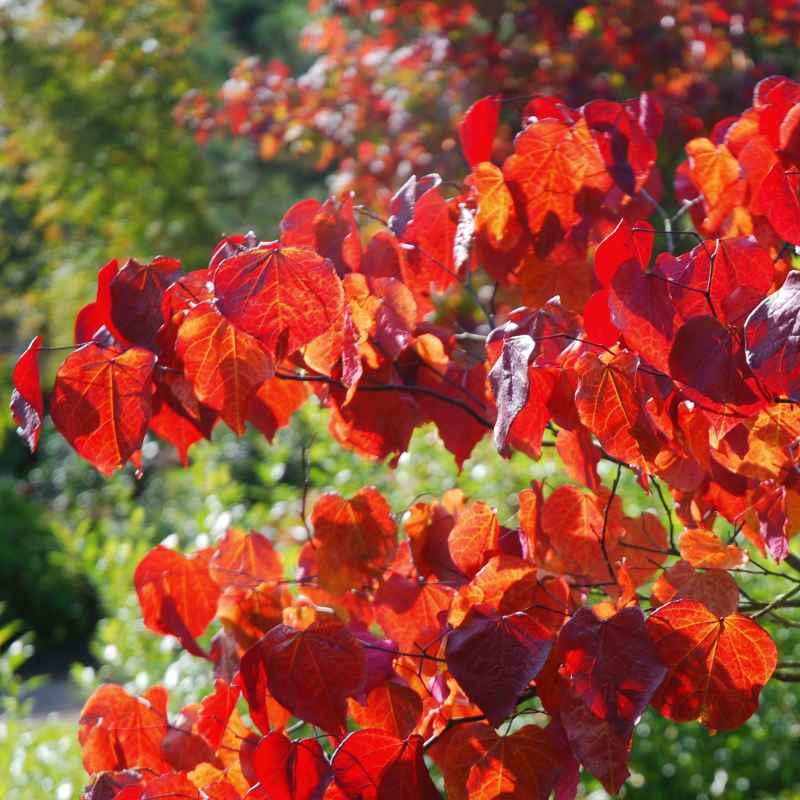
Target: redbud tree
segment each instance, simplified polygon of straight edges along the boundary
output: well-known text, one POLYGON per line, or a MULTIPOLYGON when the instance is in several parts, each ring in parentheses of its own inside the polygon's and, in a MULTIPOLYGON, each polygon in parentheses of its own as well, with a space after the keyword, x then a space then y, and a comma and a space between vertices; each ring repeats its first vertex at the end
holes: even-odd
POLYGON ((75 345, 60 365, 45 408, 38 366, 47 349, 38 336, 16 362, 11 406, 25 441, 35 450, 45 413, 75 450, 104 474, 142 466, 141 448, 146 435, 169 442, 185 464, 192 446, 222 424, 241 436, 250 425, 270 440, 306 401, 327 407, 331 440, 391 469, 419 426, 431 423, 459 466, 486 435, 503 455, 556 456, 567 482, 553 489, 535 481, 519 488, 517 517, 506 525, 483 499, 452 490, 399 512, 371 485, 348 497, 324 493, 305 514, 309 536, 291 573, 278 546, 262 533, 230 530, 214 546, 186 554, 157 545, 137 565, 134 580, 145 625, 209 664, 215 689, 178 712, 158 685, 137 698, 116 684, 99 687, 80 713, 79 732, 91 800, 429 798, 574 798, 582 770, 615 794, 625 782, 637 722, 647 707, 675 722, 698 721, 711 731, 739 728, 758 708, 760 691, 769 680, 800 681, 796 663, 782 660, 768 629, 786 625, 800 589, 800 562, 790 544, 800 525, 800 281, 790 259, 800 240, 800 85, 780 76, 758 81, 750 106, 688 141, 674 176, 660 174, 659 148, 675 148, 664 127, 670 113, 652 92, 620 100, 594 99, 577 108, 555 94, 519 100, 489 93, 470 106, 450 133, 468 169, 411 174, 377 209, 350 192, 295 203, 269 239, 251 232, 223 237, 205 265, 183 265, 173 257, 108 262, 98 273, 96 297, 75 318, 75 345), (653 509, 628 516, 617 490, 624 472, 631 473, 653 509), (772 577, 769 595, 740 585, 748 573, 772 577), (517 134, 504 145, 501 127, 516 117, 517 134), (678 198, 662 201, 667 180, 678 198))

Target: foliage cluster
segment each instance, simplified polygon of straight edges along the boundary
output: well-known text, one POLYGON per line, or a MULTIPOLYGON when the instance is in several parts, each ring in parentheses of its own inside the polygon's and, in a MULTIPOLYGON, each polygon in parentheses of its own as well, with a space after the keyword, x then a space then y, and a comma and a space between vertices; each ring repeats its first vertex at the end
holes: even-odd
MULTIPOLYGON (((674 722, 698 720, 712 731, 738 728, 753 716, 767 680, 798 681, 791 636, 800 561, 789 549, 797 518, 797 282, 788 253, 800 240, 797 129, 800 85, 776 76, 755 84, 752 107, 691 139, 666 193, 656 160, 675 160, 671 125, 692 121, 671 87, 626 100, 594 100, 577 109, 558 95, 526 98, 514 142, 500 122, 504 98, 489 94, 468 108, 456 131, 471 172, 460 185, 413 173, 397 193, 362 186, 389 214, 355 204, 351 193, 297 203, 283 216, 274 242, 248 234, 225 236, 204 268, 187 271, 172 257, 108 262, 99 272, 96 296, 76 317, 74 347, 58 370, 48 406, 53 423, 71 445, 105 475, 132 463, 138 477, 166 458, 152 434, 173 445, 180 462, 223 422, 236 437, 255 427, 268 441, 311 401, 327 406, 332 439, 368 459, 405 460, 415 429, 431 423, 460 468, 491 433, 496 450, 519 463, 553 450, 563 462, 561 478, 513 482, 500 502, 480 486, 425 501, 358 483, 314 498, 304 488, 291 539, 223 526, 211 540, 199 537, 190 556, 162 544, 143 554, 134 577, 143 624, 182 648, 181 663, 210 661, 215 681, 195 693, 171 692, 184 709, 170 716, 164 687, 104 685, 87 702, 78 725, 91 798, 214 797, 437 797, 442 786, 453 797, 576 795, 580 770, 593 774, 610 793, 623 788, 636 724, 648 706, 674 722), (647 498, 631 505, 624 487, 647 498)), ((46 414, 37 362, 47 350, 37 336, 15 366, 12 411, 32 451, 46 414)), ((447 21, 450 43, 473 17, 472 5, 404 4, 394 10, 419 13, 422 27, 447 21)), ((347 61, 333 16, 325 26, 330 57, 347 61)), ((709 3, 714 24, 751 26, 749 16, 736 21, 709 3)), ((572 21, 590 31, 593 11, 581 10, 572 21)), ((680 35, 706 33, 680 17, 680 35)), ((304 449, 298 479, 307 485, 304 449)), ((713 67, 698 74, 713 86, 713 67)))
MULTIPOLYGON (((215 98, 204 89, 187 92, 175 113, 201 143, 226 134, 255 141, 262 158, 291 163, 302 157, 321 170, 334 170, 330 185, 335 192, 354 188, 360 200, 380 209, 388 201, 398 178, 434 171, 453 176, 460 168, 460 156, 452 130, 470 103, 487 94, 511 98, 556 94, 575 107, 589 98, 624 99, 646 91, 665 107, 667 118, 661 158, 673 157, 684 140, 739 108, 760 78, 792 70, 800 25, 794 3, 759 0, 739 3, 679 0, 547 3, 447 0, 434 3, 413 0, 345 0, 333 3, 308 0, 309 21, 299 42, 313 62, 300 73, 281 59, 245 58, 235 67, 215 98)), ((510 117, 494 144, 498 158, 508 154, 516 124, 510 117)))
MULTIPOLYGON (((795 661, 778 662, 777 647, 757 619, 779 613, 798 592, 798 577, 763 564, 766 557, 800 572, 800 560, 788 551, 795 510, 796 382, 795 275, 783 258, 786 243, 800 243, 794 134, 799 85, 780 77, 758 83, 752 108, 686 145, 688 160, 677 172, 685 202, 671 218, 648 190, 664 115, 650 97, 628 102, 594 101, 574 110, 558 98, 536 98, 525 107, 525 126, 501 168, 491 161, 499 101, 489 96, 470 107, 458 130, 471 173, 457 195, 447 198, 437 174, 411 178, 392 199, 390 217, 363 242, 351 196, 298 202, 283 216, 277 241, 260 241, 253 233, 223 238, 206 267, 184 273, 176 259, 111 261, 99 271, 96 297, 75 318, 75 348, 56 373, 49 413, 65 439, 104 475, 131 463, 141 472, 147 430, 172 443, 181 459, 221 421, 240 436, 249 422, 271 440, 313 393, 330 409, 330 435, 365 458, 398 460, 417 426, 431 421, 460 466, 490 429, 501 455, 517 450, 537 460, 545 443, 557 449, 572 483, 546 491, 539 481, 518 494, 518 524, 508 528, 489 504, 452 491, 408 508, 400 527, 390 505, 375 487, 321 496, 302 519, 308 535, 293 573, 267 537, 230 528, 219 542, 187 556, 159 544, 136 568, 135 583, 145 625, 214 665, 214 690, 170 720, 164 687, 149 688, 138 698, 112 683, 96 690, 82 711, 79 734, 92 797, 237 797, 282 792, 288 797, 437 797, 425 753, 441 772, 448 796, 575 796, 582 768, 614 794, 623 786, 635 724, 648 705, 677 723, 698 720, 711 730, 739 728, 757 710, 760 691, 771 677, 797 681, 795 661), (652 511, 627 515, 617 493, 624 468, 664 506, 668 527, 652 511), (755 599, 732 577, 749 563, 762 574, 781 576, 789 587, 775 598, 755 599), (676 256, 671 222, 698 208, 697 228, 716 237, 676 256), (657 232, 639 217, 654 210, 663 216, 664 251, 652 257, 657 232), (482 269, 494 285, 487 306, 472 274, 482 269), (661 482, 670 490, 683 530, 678 538, 661 482), (610 490, 599 479, 600 460, 617 466, 610 490), (326 733, 332 753, 301 731, 307 725, 326 733), (222 626, 207 648, 197 641, 214 619, 222 626), (543 714, 548 724, 515 724, 523 714, 543 714), (725 540, 714 530, 718 519, 733 526, 725 540), (754 548, 750 556, 735 540, 742 534, 754 548)), ((45 412, 38 369, 39 336, 16 362, 12 408, 24 439, 35 450, 45 412)))

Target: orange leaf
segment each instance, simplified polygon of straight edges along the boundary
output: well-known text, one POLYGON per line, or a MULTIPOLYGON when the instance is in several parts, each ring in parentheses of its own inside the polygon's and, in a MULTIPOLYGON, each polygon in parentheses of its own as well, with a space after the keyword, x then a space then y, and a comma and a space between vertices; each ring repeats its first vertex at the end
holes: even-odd
POLYGON ((187 557, 176 551, 159 545, 149 551, 136 567, 134 583, 142 610, 145 625, 156 633, 178 637, 186 649, 198 655, 205 655, 195 640, 206 628, 215 615, 220 590, 209 574, 209 563, 212 553, 211 549, 205 549, 187 557))
POLYGON ((735 612, 738 606, 739 594, 738 586, 730 574, 722 570, 713 569, 704 572, 695 570, 687 561, 679 560, 659 577, 652 587, 652 606, 661 605, 671 601, 685 598, 698 601, 704 605, 714 614, 720 617, 725 617, 735 612))
POLYGON ((477 232, 484 235, 491 246, 505 252, 513 249, 522 235, 522 229, 516 215, 512 196, 506 184, 501 170, 489 162, 483 162, 474 166, 472 173, 467 179, 467 183, 475 188, 478 194, 478 212, 475 220, 477 232))
POLYGON ((528 800, 547 800, 557 780, 566 756, 562 743, 545 730, 533 725, 526 725, 510 736, 500 738, 488 724, 476 723, 459 727, 447 745, 443 769, 448 800, 500 800, 504 798, 519 797, 528 800))
POLYGON ((747 561, 747 555, 742 549, 735 545, 725 545, 715 533, 700 528, 684 531, 678 543, 681 556, 694 567, 700 568, 729 569, 740 567, 747 561))
MULTIPOLYGON (((557 488, 546 500, 542 512, 542 528, 567 571, 586 576, 601 582, 611 580, 611 570, 603 554, 601 545, 605 513, 605 503, 597 496, 582 492, 574 487, 565 485, 557 488)), ((624 529, 622 524, 621 505, 617 497, 609 511, 605 534, 606 551, 611 553, 624 529)))
POLYGON ((359 588, 381 574, 386 568, 396 545, 396 526, 391 514, 391 508, 381 494, 373 487, 365 487, 348 500, 332 493, 324 495, 317 501, 313 509, 311 519, 314 530, 319 583, 322 588, 335 594, 341 594, 352 588, 359 588))
POLYGON ((592 354, 587 354, 578 362, 577 369, 580 378, 575 399, 581 422, 596 436, 608 453, 628 463, 646 468, 647 463, 642 451, 641 436, 647 442, 650 434, 636 384, 638 357, 625 352, 606 362, 592 354))
POLYGON ((186 376, 193 384, 198 399, 220 413, 221 417, 238 436, 243 434, 250 404, 258 388, 272 375, 273 369, 271 358, 255 338, 237 328, 211 306, 204 304, 196 307, 188 314, 178 330, 176 350, 183 362, 186 376))
POLYGON ((166 692, 161 689, 152 689, 142 697, 138 698, 128 694, 120 685, 106 684, 98 688, 87 701, 80 713, 78 735, 82 749, 84 766, 89 774, 106 770, 138 768, 160 773, 171 769, 161 754, 161 743, 167 731, 166 704, 166 692))
POLYGON ((607 188, 611 183, 599 150, 585 121, 581 119, 571 127, 558 120, 546 119, 529 125, 516 139, 514 153, 506 160, 503 171, 508 184, 519 190, 525 201, 525 210, 529 229, 534 235, 540 233, 546 226, 555 224, 565 233, 581 218, 575 200, 585 183, 607 188))
POLYGON ((448 537, 448 548, 453 562, 462 573, 470 577, 476 573, 499 544, 499 525, 494 510, 485 503, 479 501, 468 504, 458 515, 455 524, 448 537))
POLYGON ((344 310, 344 294, 342 285, 331 262, 309 249, 293 247, 282 248, 273 244, 257 247, 222 261, 212 277, 221 313, 238 327, 260 340, 277 360, 292 354, 336 324, 344 310))
POLYGON ((721 619, 698 601, 685 599, 669 603, 655 611, 647 621, 647 630, 661 659, 670 670, 652 701, 652 705, 667 718, 680 722, 698 719, 711 730, 738 728, 757 710, 760 692, 771 676, 777 664, 777 649, 769 634, 754 621, 740 614, 733 614, 721 619))
POLYGON ((152 352, 138 347, 121 350, 92 342, 77 349, 66 359, 57 372, 50 407, 55 426, 80 455, 87 459, 104 475, 108 475, 125 464, 140 448, 152 413, 151 395, 153 390, 152 373, 156 358, 152 352))
POLYGON ((245 588, 252 588, 263 582, 277 582, 283 578, 283 567, 280 557, 267 537, 255 531, 248 533, 232 528, 227 530, 222 540, 216 549, 209 565, 210 575, 220 588, 224 589, 230 586, 245 588))

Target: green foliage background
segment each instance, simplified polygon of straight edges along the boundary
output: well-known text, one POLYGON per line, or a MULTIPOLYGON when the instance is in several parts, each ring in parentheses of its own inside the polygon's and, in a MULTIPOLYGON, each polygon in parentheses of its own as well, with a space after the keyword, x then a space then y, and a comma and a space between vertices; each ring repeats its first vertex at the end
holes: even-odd
MULTIPOLYGON (((45 333, 48 343, 69 343, 74 312, 92 296, 95 272, 109 257, 176 255, 190 267, 202 265, 222 232, 254 228, 268 239, 285 209, 299 197, 325 193, 320 177, 301 164, 278 161, 265 166, 248 142, 219 141, 201 149, 171 121, 173 104, 189 87, 219 85, 233 61, 248 53, 282 57, 295 66, 303 66, 293 41, 305 18, 305 1, 203 0, 22 0, 0 6, 0 285, 0 363, 6 393, 12 360, 36 331, 45 333)), ((304 475, 301 453, 307 448, 311 497, 330 488, 346 495, 375 482, 399 515, 418 497, 457 486, 496 505, 503 521, 513 522, 516 493, 535 477, 557 485, 559 464, 550 456, 535 464, 520 455, 503 462, 485 440, 460 474, 430 428, 420 430, 395 471, 360 461, 328 439, 325 413, 310 403, 271 445, 251 435, 239 441, 219 430, 213 442, 195 446, 190 468, 177 468, 173 455, 152 441, 145 448, 146 471, 141 481, 126 473, 106 481, 80 460, 48 425, 37 456, 27 456, 5 411, 0 428, 0 601, 5 604, 0 631, 0 797, 35 799, 76 797, 84 780, 72 716, 33 716, 17 671, 36 647, 36 666, 44 669, 81 655, 70 674, 81 692, 88 693, 100 680, 119 680, 137 689, 161 681, 170 689, 174 711, 209 684, 207 667, 143 629, 132 585, 134 565, 152 544, 164 541, 189 549, 211 543, 231 525, 258 528, 281 542, 290 565, 305 534, 299 516, 304 475)), ((631 763, 636 771, 624 795, 646 798, 800 798, 800 760, 793 756, 800 733, 796 691, 780 683, 765 690, 762 708, 741 731, 711 737, 698 725, 675 725, 648 714, 638 729, 631 763)), ((654 505, 626 476, 622 492, 628 513, 654 505)), ((800 634, 793 628, 778 632, 783 657, 800 659, 800 634)), ((773 588, 762 581, 752 588, 758 599, 768 598, 773 588)), ((594 799, 605 796, 595 783, 587 782, 583 792, 594 799)))

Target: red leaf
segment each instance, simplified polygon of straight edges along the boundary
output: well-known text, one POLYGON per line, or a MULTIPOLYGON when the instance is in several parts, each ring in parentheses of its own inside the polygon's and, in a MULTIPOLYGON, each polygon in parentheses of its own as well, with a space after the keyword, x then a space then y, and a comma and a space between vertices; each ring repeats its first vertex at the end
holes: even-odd
POLYGON ((89 774, 109 770, 122 770, 134 767, 152 771, 157 774, 168 770, 169 766, 163 759, 161 753, 161 742, 167 731, 166 706, 166 693, 159 689, 153 689, 140 698, 130 696, 120 685, 108 684, 98 688, 87 701, 80 713, 78 735, 82 749, 84 766, 89 774))
POLYGON ((77 349, 63 362, 56 375, 50 409, 55 426, 73 447, 106 476, 122 466, 140 449, 152 413, 151 396, 153 388, 152 373, 156 358, 152 352, 136 347, 125 350, 90 343, 77 349))
POLYGON ((17 426, 17 433, 26 441, 31 453, 35 452, 39 440, 41 424, 44 418, 44 402, 42 393, 38 363, 38 356, 42 342, 42 336, 36 336, 16 362, 12 372, 12 389, 10 409, 17 426))
POLYGON ((469 698, 480 707, 494 727, 498 727, 513 711, 522 693, 544 664, 553 644, 551 633, 525 613, 519 612, 505 615, 493 614, 490 607, 474 606, 460 625, 448 635, 446 649, 447 666, 469 698))
POLYGON ((735 612, 738 605, 739 593, 737 584, 729 573, 721 570, 713 569, 702 572, 694 569, 688 562, 680 560, 663 573, 654 584, 652 590, 653 598, 652 605, 663 605, 671 600, 688 599, 697 601, 706 606, 711 612, 719 617, 725 617, 735 612))
POLYGON ((365 658, 362 646, 338 620, 321 618, 304 630, 297 630, 282 624, 276 625, 252 648, 265 668, 267 685, 271 695, 295 716, 336 736, 345 735, 346 699, 358 693, 365 678, 365 658))
POLYGON ((463 153, 468 163, 472 167, 482 162, 491 161, 493 144, 499 122, 500 104, 498 96, 487 96, 475 102, 469 107, 459 125, 459 136, 463 153))
POLYGON ((683 319, 699 315, 708 315, 712 309, 723 324, 742 324, 744 318, 767 293, 772 285, 774 274, 772 259, 767 251, 756 243, 752 238, 738 237, 706 241, 675 261, 675 269, 670 271, 669 291, 683 319), (705 296, 706 291, 711 302, 705 296))
POLYGON ((742 374, 743 361, 739 342, 721 322, 712 316, 695 316, 682 325, 678 331, 669 355, 670 372, 674 378, 715 403, 741 406, 757 403, 759 398, 745 380, 747 376, 742 374))
POLYGON ((264 582, 277 582, 283 578, 283 565, 280 557, 267 537, 254 531, 248 533, 232 528, 227 530, 223 538, 214 553, 209 565, 209 574, 222 590, 232 586, 243 588, 253 588, 264 582))
POLYGON ((644 616, 638 607, 629 607, 620 611, 608 620, 602 621, 589 609, 581 607, 562 629, 558 641, 558 657, 562 664, 560 672, 566 682, 566 698, 562 700, 561 719, 574 752, 583 765, 602 781, 608 792, 617 792, 627 776, 626 755, 635 722, 643 712, 667 672, 646 635, 644 616))
POLYGON ((410 735, 414 730, 423 713, 423 705, 418 693, 398 679, 391 679, 372 689, 368 694, 363 705, 351 703, 350 712, 353 719, 361 728, 377 728, 401 739, 410 735))
POLYGON ((111 320, 111 304, 110 285, 119 268, 118 260, 114 259, 107 263, 98 271, 97 282, 96 299, 82 308, 76 317, 74 327, 74 340, 77 345, 84 344, 92 340, 97 332, 102 326, 106 326, 115 338, 119 338, 111 320))
POLYGON ((737 613, 721 619, 696 600, 683 599, 672 602, 656 610, 647 621, 647 631, 661 660, 668 666, 667 676, 652 701, 653 706, 667 718, 681 722, 698 719, 711 730, 739 728, 757 709, 760 691, 770 678, 777 664, 777 650, 769 634, 752 620, 737 613))
POLYGON ((396 546, 396 527, 389 504, 374 487, 365 487, 348 500, 332 493, 324 495, 315 503, 311 517, 314 533, 319 584, 322 588, 335 594, 342 594, 351 588, 359 588, 380 576, 387 567, 396 546))
POLYGON ((651 365, 664 372, 668 371, 668 355, 676 326, 676 312, 668 290, 668 283, 658 262, 646 273, 638 259, 630 259, 619 266, 611 279, 609 299, 612 321, 622 334, 629 347, 639 352, 651 365))
POLYGON ((231 715, 235 709, 240 692, 239 687, 230 685, 218 677, 215 681, 215 689, 213 694, 206 697, 201 701, 195 725, 197 732, 208 744, 212 750, 217 750, 222 742, 231 715))
POLYGON ((552 736, 549 730, 528 724, 510 736, 501 737, 486 723, 476 723, 457 727, 445 750, 443 770, 448 800, 501 800, 514 797, 529 800, 547 800, 555 786, 562 768, 569 759, 568 749, 560 738, 552 736))
POLYGON ((130 258, 114 276, 110 283, 110 315, 115 327, 128 342, 150 349, 155 349, 157 333, 163 322, 162 311, 162 298, 165 291, 181 274, 179 260, 158 256, 147 266, 130 258))
POLYGON ((627 463, 646 468, 648 457, 654 456, 655 436, 645 414, 637 384, 639 360, 635 355, 623 352, 609 359, 598 357, 591 353, 585 354, 578 363, 576 369, 579 379, 575 400, 580 420, 598 439, 607 452, 627 463))
MULTIPOLYGON (((459 469, 471 454, 475 446, 487 433, 487 425, 451 403, 426 395, 421 395, 418 401, 421 408, 434 422, 444 445, 454 456, 459 469)), ((486 399, 486 372, 483 364, 477 364, 468 370, 450 362, 443 376, 430 369, 421 369, 417 375, 418 385, 430 388, 445 397, 465 403, 478 416, 491 419, 492 415, 491 403, 486 399)))
POLYGON ((377 729, 365 729, 349 734, 333 754, 332 765, 337 786, 352 800, 440 800, 440 796, 429 775, 423 759, 422 740, 420 736, 413 735, 403 740, 377 729))
POLYGON ((325 332, 340 320, 344 306, 343 288, 332 263, 311 250, 292 247, 261 246, 224 260, 217 268, 212 277, 221 313, 239 328, 260 340, 277 360, 292 354, 325 332))
POLYGON ((337 385, 331 387, 331 413, 329 429, 333 437, 347 447, 368 458, 383 459, 390 455, 396 457, 407 450, 414 428, 422 420, 418 405, 411 394, 398 390, 382 390, 375 392, 363 387, 384 385, 401 386, 402 382, 392 364, 384 364, 378 369, 366 369, 355 395, 347 403, 347 391, 337 385))
POLYGON ((374 602, 376 617, 386 635, 397 642, 401 650, 411 652, 419 652, 420 648, 430 645, 442 634, 454 591, 449 586, 430 581, 422 582, 404 577, 397 573, 392 573, 384 582, 376 593, 374 602))
POLYGON ((273 368, 270 357, 257 340, 234 326, 211 306, 203 303, 190 311, 178 330, 176 350, 184 365, 185 375, 192 384, 199 400, 220 413, 221 417, 238 436, 244 432, 248 411, 257 388, 272 375, 273 368))
POLYGON ((281 732, 274 730, 261 739, 253 755, 253 768, 262 788, 267 790, 270 800, 315 800, 320 797, 331 777, 331 769, 317 739, 307 739, 294 742, 281 732))
POLYGON ((158 545, 147 553, 137 566, 134 576, 134 583, 142 610, 145 625, 158 634, 176 636, 188 651, 203 657, 208 657, 194 639, 204 632, 216 613, 219 588, 209 575, 209 563, 212 553, 211 549, 202 550, 188 557, 176 551, 158 545))

